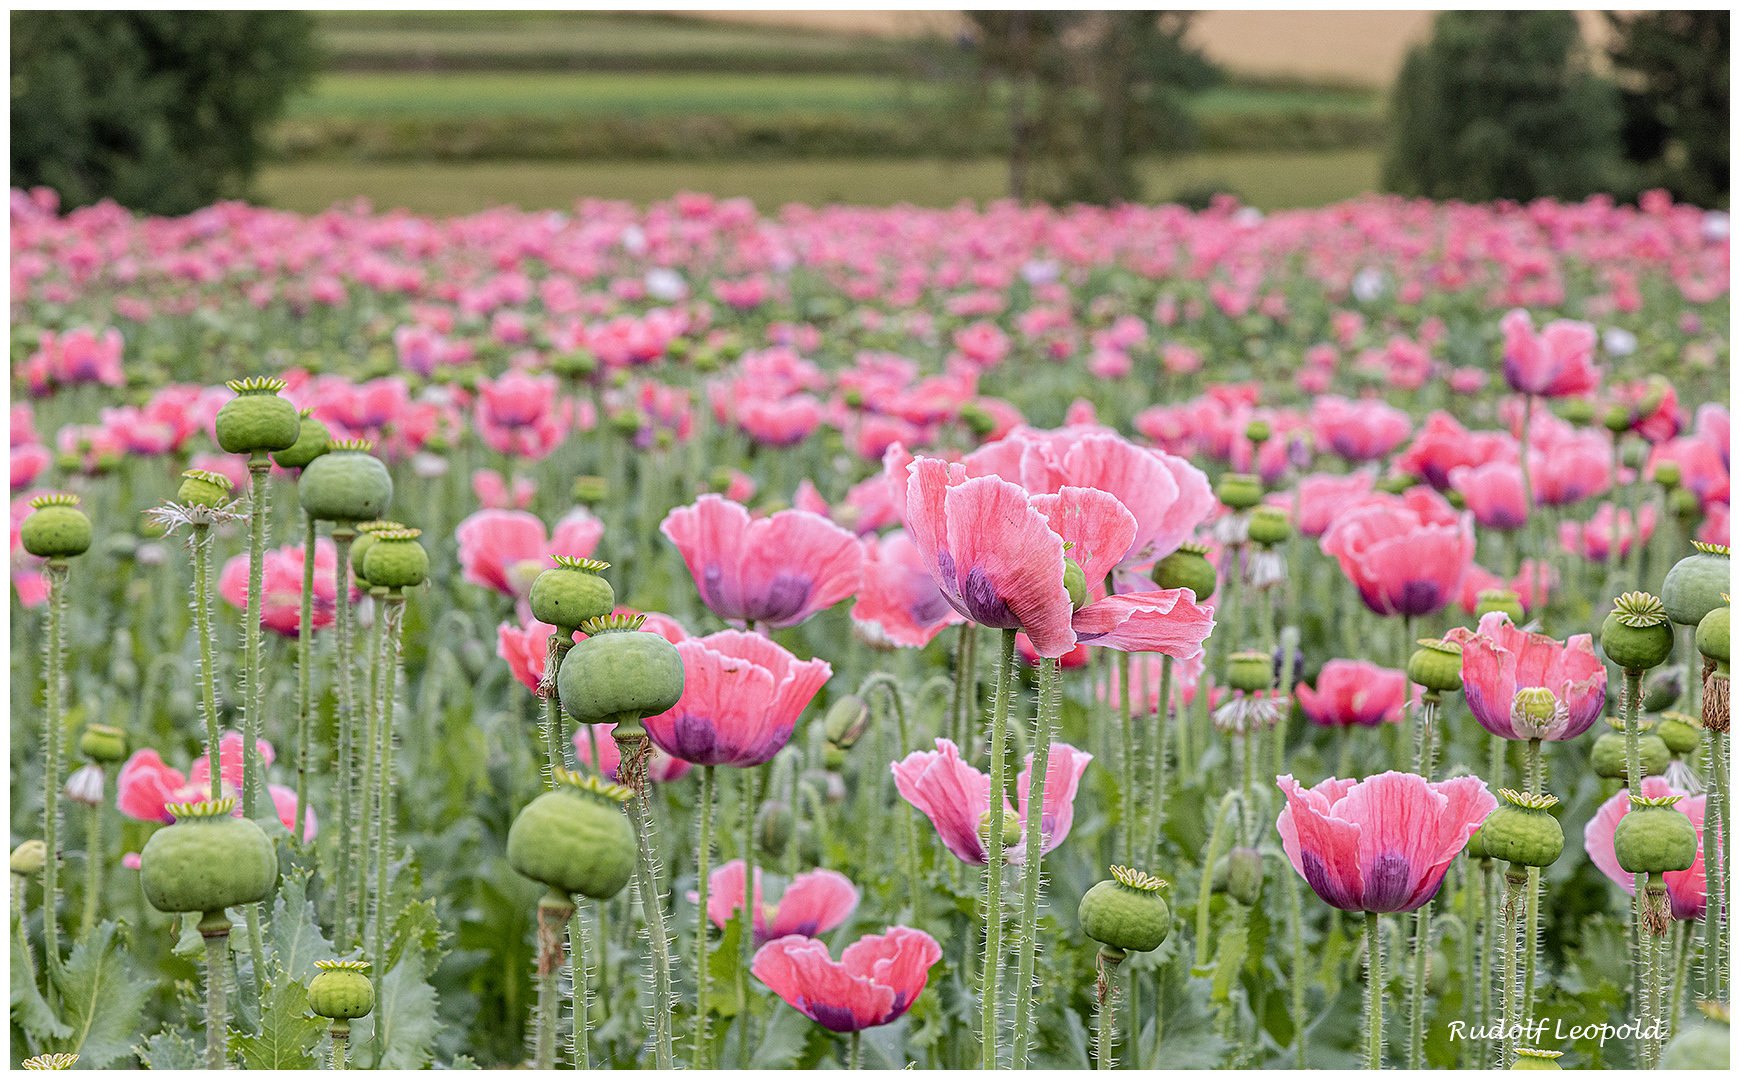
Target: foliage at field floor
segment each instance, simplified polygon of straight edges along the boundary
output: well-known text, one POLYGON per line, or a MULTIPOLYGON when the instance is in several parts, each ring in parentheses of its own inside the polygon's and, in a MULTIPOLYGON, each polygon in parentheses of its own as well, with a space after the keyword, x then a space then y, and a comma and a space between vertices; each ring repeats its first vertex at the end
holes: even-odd
MULTIPOLYGON (((196 637, 181 543, 144 534, 138 512, 171 499, 185 467, 244 474, 210 443, 225 379, 276 373, 334 436, 372 438, 395 481, 391 517, 422 529, 431 577, 406 603, 395 805, 375 1014, 352 1024, 359 1066, 498 1065, 527 1059, 538 888, 507 864, 507 828, 546 784, 524 627, 524 580, 546 552, 463 551, 455 529, 489 506, 591 534, 619 603, 669 615, 694 635, 721 628, 659 523, 710 488, 765 512, 794 503, 858 531, 896 523, 882 462, 891 445, 951 459, 1034 428, 1099 424, 1219 477, 1249 469, 1284 508, 1307 473, 1409 488, 1408 503, 1473 532, 1437 487, 1474 444, 1514 461, 1524 406, 1504 389, 1502 314, 1590 319, 1600 334, 1601 386, 1579 396, 1627 411, 1637 468, 1613 479, 1609 433, 1533 413, 1533 450, 1570 455, 1597 476, 1562 505, 1536 506, 1515 541, 1481 527, 1474 569, 1420 619, 1379 618, 1309 535, 1285 543, 1286 571, 1207 640, 1212 684, 1236 647, 1299 649, 1297 673, 1315 681, 1331 658, 1397 664, 1415 637, 1470 624, 1474 587, 1506 579, 1523 553, 1558 584, 1526 598, 1554 639, 1590 632, 1619 586, 1657 590, 1690 536, 1727 543, 1728 218, 1665 202, 1457 206, 1379 198, 1268 215, 1224 201, 1213 208, 787 208, 761 217, 748 202, 689 194, 645 209, 590 198, 565 211, 495 210, 450 220, 335 208, 311 217, 226 203, 178 220, 136 218, 109 204, 57 216, 51 198, 13 192, 12 842, 37 836, 44 809, 42 567, 18 548, 25 498, 47 489, 78 492, 96 530, 91 552, 72 562, 63 744, 102 721, 183 771, 201 754, 196 637), (1603 553, 1614 500, 1656 522, 1608 566, 1603 553), (1665 460, 1679 461, 1687 505, 1652 480, 1665 460)), ((1119 859, 1168 880, 1169 939, 1121 964, 1116 1056, 1140 1067, 1349 1066, 1361 1054, 1362 924, 1303 890, 1270 822, 1284 804, 1273 782, 1410 769, 1404 725, 1321 727, 1293 712, 1269 739, 1231 739, 1209 725, 1210 687, 1179 670, 1179 718, 1121 723, 1105 689, 1112 661, 1097 655, 1065 673, 1057 737, 1090 753, 1066 839, 1045 857, 1031 1065, 1088 1067, 1098 960, 1076 921, 1077 901, 1119 859), (1215 891, 1216 808, 1242 790, 1236 832, 1260 853, 1258 894, 1215 891), (1169 728, 1181 756, 1160 802, 1145 799, 1156 733, 1169 728), (1157 845, 1131 840, 1145 811, 1164 811, 1157 845)), ((906 1017, 863 1033, 866 1066, 972 1067, 980 1060, 977 986, 984 900, 978 876, 895 791, 890 763, 944 735, 982 763, 994 634, 983 631, 956 710, 955 631, 894 651, 844 601, 771 638, 833 669, 780 758, 720 781, 713 865, 744 856, 752 806, 766 818, 758 861, 776 881, 819 866, 843 873, 862 894, 828 948, 903 924, 934 936, 942 955, 906 1017), (880 673, 869 728, 854 740, 824 728, 823 714, 880 673)), ((62 931, 77 939, 50 1006, 20 958, 43 953, 41 889, 15 873, 12 1055, 75 1050, 86 1067, 198 1063, 200 934, 146 904, 128 859, 159 826, 117 814, 109 770, 93 879, 82 814, 63 821, 62 931)), ((333 847, 343 833, 331 766, 338 709, 330 633, 316 634, 312 846, 275 831, 283 873, 256 950, 234 934, 230 1044, 249 1067, 311 1064, 323 1027, 303 1011, 314 961, 358 952, 331 939, 333 847)), ((1586 760, 1591 736, 1545 748, 1570 851, 1546 870, 1536 1017, 1583 1026, 1631 1017, 1627 901, 1575 841, 1610 792, 1586 760)), ((1437 906, 1428 980, 1407 969, 1412 919, 1383 919, 1393 1065, 1406 1062, 1402 1001, 1427 1000, 1419 1051, 1437 1067, 1487 1060, 1482 1042, 1452 1040, 1450 1024, 1477 1015, 1472 966, 1480 868, 1457 857, 1437 906)), ((758 1067, 830 1067, 859 1049, 783 1004, 745 971, 737 918, 710 945, 710 1061, 758 1067)), ((592 940, 590 1061, 620 1069, 651 1064, 643 940, 628 893, 581 909, 592 940)), ((695 1009, 697 771, 653 787, 654 830, 673 941, 678 1051, 686 1059, 695 1009)), ((263 731, 277 751, 269 780, 295 783, 296 674, 293 633, 267 635, 263 731)), ((1438 776, 1472 771, 1494 788, 1521 785, 1521 752, 1493 776, 1486 731, 1447 693, 1438 776)), ((216 607, 223 724, 240 726, 240 591, 216 607)), ((299 547, 295 479, 268 479, 270 548, 299 547)), ((1557 1044, 1569 1066, 1631 1067, 1634 1046, 1589 1035, 1557 1044)), ((1024 667, 1010 733, 1016 762, 1032 738, 1034 672, 1024 667)), ((247 531, 220 524, 214 542, 232 587, 247 531)), ((1697 968, 1675 1015, 1727 990, 1697 968)), ((281 618, 300 590, 288 570, 265 602, 281 618)), ((1199 539, 1230 541, 1218 504, 1201 515, 1199 539)))

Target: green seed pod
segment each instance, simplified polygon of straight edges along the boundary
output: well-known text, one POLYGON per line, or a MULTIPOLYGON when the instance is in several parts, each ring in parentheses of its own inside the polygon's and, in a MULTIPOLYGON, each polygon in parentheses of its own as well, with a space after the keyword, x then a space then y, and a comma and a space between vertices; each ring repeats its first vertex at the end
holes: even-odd
POLYGON ((428 578, 429 560, 426 551, 417 539, 421 534, 420 529, 408 529, 380 530, 373 534, 375 542, 368 551, 365 567, 367 581, 373 586, 383 586, 389 589, 404 589, 422 584, 428 578))
POLYGON ((1628 873, 1658 874, 1688 870, 1695 861, 1698 841, 1695 827, 1684 814, 1673 808, 1681 796, 1646 798, 1633 794, 1630 809, 1621 819, 1614 833, 1615 854, 1621 868, 1628 873))
POLYGON ((556 568, 543 571, 533 581, 529 595, 531 610, 536 619, 568 631, 576 630, 588 620, 609 615, 615 605, 615 595, 610 583, 598 574, 610 564, 597 560, 555 554, 556 568))
POLYGON ((176 501, 188 506, 216 507, 232 498, 233 482, 228 478, 220 474, 203 470, 187 470, 181 474, 183 478, 176 495, 176 501))
POLYGON ((391 502, 393 489, 391 477, 383 463, 369 454, 372 444, 364 440, 344 440, 329 442, 329 450, 304 468, 298 484, 299 498, 303 509, 314 519, 346 523, 364 522, 378 518, 391 502))
POLYGON ((1563 419, 1576 426, 1586 426, 1594 420, 1595 410, 1594 403, 1587 398, 1569 397, 1562 400, 1555 411, 1563 419))
POLYGON ((1682 625, 1697 625, 1709 611, 1727 604, 1723 597, 1729 592, 1730 570, 1729 549, 1724 546, 1695 543, 1696 553, 1680 560, 1669 569, 1663 581, 1661 599, 1669 619, 1682 625))
POLYGON ((1274 663, 1272 655, 1259 651, 1242 651, 1231 654, 1227 661, 1227 673, 1228 685, 1234 689, 1246 691, 1266 690, 1270 687, 1274 673, 1274 663))
POLYGON ((1665 662, 1673 649, 1673 632, 1661 601, 1647 593, 1630 592, 1616 599, 1614 611, 1608 615, 1601 628, 1601 646, 1608 659, 1625 671, 1635 673, 1647 671, 1665 662))
POLYGON ((520 874, 562 892, 606 901, 620 892, 633 875, 637 850, 635 836, 621 807, 631 795, 627 788, 565 770, 557 770, 555 790, 540 795, 521 811, 510 828, 507 851, 510 864, 520 874))
MULTIPOLYGON (((1627 746, 1621 721, 1609 721, 1615 730, 1598 736, 1591 750, 1591 764, 1594 772, 1603 778, 1627 778, 1627 746)), ((1671 754, 1667 743, 1644 724, 1640 723, 1638 741, 1640 772, 1643 776, 1660 775, 1665 772, 1671 760, 1671 754)))
POLYGON ((1677 462, 1665 460, 1658 463, 1654 470, 1654 481, 1668 491, 1678 487, 1681 477, 1680 469, 1677 462))
POLYGON ((1694 717, 1678 712, 1663 712, 1653 731, 1664 743, 1671 755, 1683 756, 1694 752, 1699 746, 1702 736, 1702 731, 1694 717))
POLYGON ((70 494, 44 494, 28 500, 33 512, 25 517, 20 527, 20 543, 29 554, 48 559, 72 557, 85 553, 92 541, 92 526, 85 514, 78 508, 79 496, 70 494))
MULTIPOLYGON (((1002 817, 1002 844, 1005 851, 1020 842, 1022 837, 1022 822, 1014 811, 1005 807, 1002 817)), ((987 810, 980 818, 978 828, 980 839, 988 845, 989 841, 992 811, 987 810)))
POLYGON ((590 636, 577 643, 562 661, 558 675, 558 691, 563 706, 577 722, 586 723, 638 720, 668 711, 680 700, 684 684, 683 662, 675 647, 660 635, 640 630, 644 616, 608 616, 588 621, 581 629, 590 636))
POLYGON ((1489 857, 1524 866, 1545 867, 1555 862, 1563 852, 1564 838, 1561 824, 1548 811, 1559 801, 1550 794, 1521 793, 1504 788, 1500 793, 1502 800, 1484 822, 1480 831, 1483 848, 1489 857))
POLYGON ((1622 435, 1631 428, 1634 418, 1631 409, 1625 405, 1615 404, 1608 409, 1603 418, 1604 426, 1616 435, 1622 435))
POLYGON ((1510 1070, 1541 1070, 1562 1071, 1562 1067, 1558 1064, 1557 1059, 1562 1056, 1561 1052, 1535 1049, 1527 1047, 1516 1047, 1517 1056, 1510 1070))
POLYGON ((1440 693, 1461 691, 1463 685, 1461 676, 1462 656, 1460 646, 1453 642, 1430 639, 1417 639, 1419 647, 1411 654, 1407 666, 1407 676, 1411 682, 1440 693))
POLYGON ((323 422, 312 416, 312 408, 300 410, 299 432, 296 442, 290 447, 272 454, 273 459, 280 467, 288 469, 304 469, 316 458, 327 452, 330 440, 330 432, 323 422))
POLYGON ((1252 509, 1249 516, 1249 538, 1252 542, 1268 545, 1273 545, 1285 542, 1291 533, 1291 528, 1285 512, 1276 507, 1259 506, 1252 509))
POLYGON ((1230 852, 1228 861, 1227 894, 1234 899, 1248 906, 1254 906, 1260 899, 1263 885, 1264 869, 1261 853, 1256 849, 1249 847, 1236 847, 1230 852))
POLYGON ((1079 563, 1066 555, 1063 579, 1074 610, 1080 610, 1087 602, 1088 592, 1084 572, 1079 563))
POLYGON ((1525 612, 1518 594, 1510 589, 1490 589, 1478 591, 1475 616, 1477 620, 1494 611, 1502 612, 1509 616, 1513 624, 1519 626, 1524 622, 1525 612))
POLYGON ((266 899, 275 887, 279 863, 272 843, 254 821, 229 816, 237 800, 226 798, 213 801, 170 805, 166 808, 178 821, 152 834, 140 854, 141 885, 148 900, 159 912, 213 912, 266 899))
POLYGON ((242 454, 287 450, 298 442, 301 423, 300 413, 293 403, 277 395, 287 385, 279 379, 257 376, 225 383, 237 396, 224 404, 217 414, 215 428, 218 443, 225 452, 242 454))
POLYGON ((638 409, 632 408, 625 408, 610 416, 607 421, 611 429, 624 436, 631 436, 637 433, 642 425, 642 416, 638 409))
POLYGON ((1649 450, 1649 446, 1640 440, 1633 440, 1625 443, 1622 450, 1622 463, 1627 469, 1638 470, 1645 464, 1649 450))
POLYGON ((1731 609, 1725 605, 1713 609, 1698 622, 1695 643, 1699 653, 1723 666, 1730 662, 1730 621, 1731 609))
POLYGON ((1668 506, 1670 512, 1683 522, 1695 522, 1702 514, 1702 505, 1695 492, 1685 487, 1675 488, 1669 497, 1668 506))
POLYGON ((1404 474, 1395 474, 1380 479, 1374 485, 1374 490, 1381 491, 1389 494, 1400 495, 1420 483, 1415 477, 1404 474))
POLYGON ((86 725, 79 742, 79 751, 88 758, 99 763, 109 764, 123 761, 128 755, 128 738, 125 730, 112 726, 92 723, 86 725))
POLYGON ((1272 431, 1270 424, 1262 420, 1252 420, 1247 425, 1245 432, 1245 438, 1252 443, 1260 444, 1270 438, 1272 431))
POLYGON ((1225 505, 1236 510, 1248 509, 1259 504, 1262 500, 1263 490, 1260 478, 1254 475, 1233 473, 1224 475, 1220 480, 1216 490, 1217 498, 1225 505))
POLYGON ((1680 696, 1682 691, 1680 667, 1674 666, 1661 669, 1653 673, 1644 681, 1641 706, 1644 712, 1659 712, 1670 707, 1680 696))
POLYGON ((608 480, 604 477, 584 475, 575 478, 572 488, 572 495, 577 502, 589 505, 601 502, 608 497, 609 489, 608 480))
POLYGON ((867 728, 870 718, 870 710, 867 702, 857 695, 847 694, 832 703, 823 717, 823 726, 827 741, 837 747, 847 749, 853 746, 867 728))
POLYGON ((1185 543, 1172 553, 1157 561, 1149 575, 1159 589, 1190 589, 1198 604, 1205 603, 1214 593, 1217 582, 1217 574, 1214 566, 1206 557, 1207 547, 1194 543, 1185 543))
POLYGON ((1171 913, 1160 893, 1163 882, 1142 872, 1113 865, 1111 879, 1098 882, 1083 895, 1078 908, 1078 920, 1086 936, 1111 948, 1131 952, 1147 952, 1159 947, 1168 936, 1171 926, 1171 913))
POLYGON ((1701 1000, 1698 1005, 1708 1019, 1683 1028, 1664 1048, 1659 1067, 1664 1070, 1728 1070, 1730 1066, 1730 1012, 1727 1004, 1701 1000))
POLYGON ((367 974, 372 964, 364 960, 323 960, 314 962, 318 971, 307 987, 308 1006, 314 1014, 328 1019, 348 1021, 366 1016, 372 1011, 374 1003, 374 988, 367 974))
POLYGON ((402 529, 406 527, 401 523, 383 520, 358 523, 353 529, 357 535, 352 542, 349 558, 352 572, 359 587, 366 590, 370 584, 365 571, 366 555, 376 542, 376 535, 382 531, 402 529))
POLYGON ((40 872, 46 862, 46 843, 40 839, 31 839, 23 842, 13 849, 10 859, 11 874, 29 876, 40 872))
POLYGON ((554 373, 569 379, 582 379, 590 377, 597 369, 597 359, 592 353, 584 349, 577 349, 573 351, 559 353, 552 359, 551 366, 554 373))

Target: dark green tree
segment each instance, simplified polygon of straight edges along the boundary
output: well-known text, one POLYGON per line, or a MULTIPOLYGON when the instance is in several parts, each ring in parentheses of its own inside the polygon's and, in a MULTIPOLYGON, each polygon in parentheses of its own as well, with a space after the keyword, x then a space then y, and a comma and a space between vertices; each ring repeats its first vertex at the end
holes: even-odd
POLYGON ((1186 95, 1214 85, 1218 71, 1184 39, 1194 13, 1153 11, 968 11, 976 26, 981 76, 1005 79, 1008 93, 1010 192, 1016 198, 1036 197, 1053 202, 1113 203, 1141 198, 1133 163, 1137 155, 1187 147, 1196 133, 1186 105, 1186 95))
POLYGON ((1433 39, 1410 52, 1392 92, 1391 142, 1383 169, 1384 187, 1403 194, 1474 201, 1502 198, 1525 200, 1543 196, 1575 198, 1625 185, 1617 132, 1619 115, 1614 87, 1591 72, 1575 15, 1568 11, 1444 11, 1435 18, 1433 39))
POLYGON ((1708 207, 1727 207, 1729 192, 1729 88, 1730 22, 1727 10, 1607 12, 1616 39, 1609 51, 1620 81, 1624 121, 1621 133, 1625 157, 1638 166, 1640 187, 1666 187, 1677 199, 1708 207))
POLYGON ((60 193, 63 207, 83 205, 108 197, 136 210, 161 214, 185 214, 218 198, 244 195, 262 155, 264 126, 279 116, 289 95, 306 84, 318 66, 311 16, 300 11, 14 11, 11 16, 11 184, 15 187, 50 186, 60 193))

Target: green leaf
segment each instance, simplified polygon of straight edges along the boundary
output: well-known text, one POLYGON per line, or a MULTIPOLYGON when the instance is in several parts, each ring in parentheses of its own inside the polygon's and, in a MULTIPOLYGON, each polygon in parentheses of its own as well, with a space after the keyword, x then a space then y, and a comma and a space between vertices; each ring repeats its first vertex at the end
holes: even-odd
POLYGON ((280 968, 268 984, 262 1002, 260 1031, 252 1034, 230 1033, 231 1051, 239 1053, 248 1068, 256 1070, 305 1069, 315 1067, 314 1051, 325 1025, 324 1019, 309 1016, 307 992, 301 983, 289 977, 280 968))
POLYGON ((374 1013, 376 1023, 375 1038, 378 1049, 378 1069, 420 1069, 430 1061, 438 1028, 436 993, 424 979, 424 954, 420 948, 410 948, 382 981, 374 1013))
POLYGON ((1230 916, 1224 924, 1219 938, 1213 974, 1213 986, 1211 1000, 1218 1002, 1229 1001, 1231 992, 1245 959, 1248 939, 1248 914, 1243 905, 1235 902, 1228 905, 1230 916))
POLYGON ((141 974, 126 953, 116 947, 116 922, 102 922, 86 941, 74 947, 56 981, 61 994, 63 1014, 72 1031, 59 1042, 58 1051, 79 1053, 81 1067, 100 1069, 131 1052, 131 1040, 135 1037, 143 1005, 154 983, 141 974))
POLYGON ((764 1035, 751 1060, 751 1069, 785 1069, 793 1065, 804 1051, 807 1038, 814 1025, 810 1019, 782 1002, 776 1008, 766 1027, 764 1035))
POLYGON ((313 903, 305 897, 309 875, 301 870, 284 875, 274 902, 270 925, 265 936, 267 949, 281 971, 305 987, 316 974, 315 962, 333 958, 335 954, 331 944, 320 931, 313 903))
POLYGON ((386 965, 389 971, 395 967, 409 946, 414 946, 428 956, 437 952, 444 936, 433 898, 408 902, 398 913, 393 922, 386 965))
POLYGON ((38 1052, 51 1040, 63 1039, 71 1035, 71 1028, 55 1015, 43 997, 27 966, 18 937, 14 933, 11 950, 11 1014, 13 1022, 22 1030, 33 1054, 38 1052))
POLYGON ((149 1069, 160 1071, 169 1070, 191 1070, 204 1068, 202 1047, 173 1028, 167 1028, 148 1039, 144 1045, 132 1048, 149 1069))
POLYGON ((727 1019, 735 1017, 738 1011, 738 993, 736 983, 740 969, 740 948, 742 925, 741 907, 728 921, 719 941, 714 944, 708 962, 710 977, 710 1001, 712 1012, 727 1019))

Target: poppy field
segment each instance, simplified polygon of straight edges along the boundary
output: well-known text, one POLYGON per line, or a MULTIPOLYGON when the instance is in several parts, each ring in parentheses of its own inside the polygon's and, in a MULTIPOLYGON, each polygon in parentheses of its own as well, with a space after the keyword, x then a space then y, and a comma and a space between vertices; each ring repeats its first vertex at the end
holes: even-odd
POLYGON ((1725 1068, 1728 1060, 1729 216, 1670 201, 1467 205, 1378 197, 1266 215, 1221 195, 1211 207, 755 207, 704 195, 437 219, 350 203, 308 216, 230 202, 174 220, 11 192, 11 1065, 85 1068, 667 1068, 788 1069, 1725 1068))

